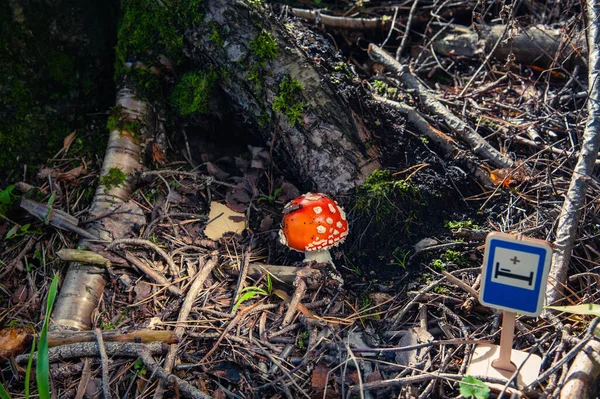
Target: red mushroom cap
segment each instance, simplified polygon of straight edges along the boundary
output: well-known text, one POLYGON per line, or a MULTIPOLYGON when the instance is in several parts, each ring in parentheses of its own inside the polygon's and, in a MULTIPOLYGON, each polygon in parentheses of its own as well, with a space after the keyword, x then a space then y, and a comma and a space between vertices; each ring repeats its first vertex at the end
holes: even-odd
POLYGON ((343 242, 348 234, 348 223, 343 209, 333 200, 324 194, 316 193, 307 193, 287 203, 283 210, 284 215, 281 229, 279 233, 282 244, 299 251, 321 251, 337 245, 343 242))

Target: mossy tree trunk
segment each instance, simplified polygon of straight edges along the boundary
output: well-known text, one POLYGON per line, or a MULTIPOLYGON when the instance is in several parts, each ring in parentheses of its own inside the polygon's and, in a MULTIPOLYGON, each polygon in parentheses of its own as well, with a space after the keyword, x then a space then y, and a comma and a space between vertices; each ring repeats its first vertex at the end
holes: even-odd
MULTIPOLYGON (((111 118, 113 123, 101 172, 101 177, 90 208, 90 213, 95 216, 102 216, 85 228, 101 240, 110 241, 126 234, 123 230, 113 227, 118 223, 144 214, 131 206, 123 206, 129 199, 134 188, 138 174, 142 171, 143 137, 147 137, 150 132, 149 126, 154 126, 148 103, 135 97, 135 91, 127 85, 118 90, 115 112, 111 118)), ((80 330, 90 329, 91 324, 91 314, 98 305, 106 283, 104 268, 92 265, 72 262, 69 267, 57 299, 52 319, 55 325, 80 330)), ((87 239, 82 239, 78 246, 85 248, 89 243, 87 239)))
POLYGON ((235 2, 224 0, 207 0, 204 20, 187 31, 188 50, 193 62, 217 73, 218 85, 235 120, 241 121, 240 128, 259 136, 268 146, 273 145, 275 161, 286 174, 295 176, 313 190, 336 194, 354 188, 379 166, 378 149, 368 122, 363 117, 367 96, 359 84, 355 74, 327 41, 305 28, 293 18, 278 17, 259 1, 235 2))

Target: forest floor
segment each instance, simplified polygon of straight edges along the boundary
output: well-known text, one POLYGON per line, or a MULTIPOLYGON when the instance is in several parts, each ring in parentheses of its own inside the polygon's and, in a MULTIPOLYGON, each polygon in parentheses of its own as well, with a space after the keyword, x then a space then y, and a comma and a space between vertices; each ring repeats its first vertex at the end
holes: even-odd
MULTIPOLYGON (((50 371, 53 392, 60 398, 102 397, 102 386, 108 384, 114 398, 151 397, 158 386, 159 365, 172 342, 179 341, 178 360, 172 372, 178 379, 164 397, 201 397, 201 392, 216 398, 397 398, 496 397, 499 391, 513 392, 516 397, 558 397, 580 343, 591 339, 590 317, 562 313, 546 318, 517 315, 514 348, 541 357, 540 377, 527 386, 467 371, 476 344, 499 344, 502 314, 478 303, 485 238, 490 231, 517 233, 553 242, 564 194, 568 188, 585 123, 586 73, 578 64, 516 65, 490 58, 484 69, 479 68, 486 53, 474 58, 435 54, 430 43, 439 21, 415 18, 413 29, 423 36, 421 47, 414 45, 411 67, 445 105, 515 163, 511 168, 484 167, 493 186, 487 186, 451 161, 402 114, 391 108, 377 116, 390 132, 379 136, 383 167, 356 190, 334 198, 346 209, 351 230, 348 240, 332 251, 336 269, 301 262, 304 255, 280 245, 278 232, 285 204, 302 193, 303 183, 281 175, 267 145, 212 136, 192 143, 195 161, 186 156, 191 149, 170 152, 157 170, 146 172, 131 199, 145 214, 128 241, 93 248, 111 261, 105 264, 108 283, 91 323, 107 336, 103 344, 109 354, 102 356, 95 345, 65 342, 69 333, 53 335, 50 371), (210 240, 204 230, 217 220, 208 214, 216 201, 239 213, 247 225, 243 231, 218 233, 210 240), (185 320, 179 322, 180 310, 199 269, 208 271, 185 320), (156 361, 126 343, 108 342, 114 329, 121 335, 144 330, 144 337, 131 340, 151 351, 156 361), (156 283, 141 270, 149 269, 172 279, 168 286, 156 283), (469 375, 495 386, 490 394, 483 383, 464 380, 469 375), (183 336, 159 334, 183 327, 183 336)), ((47 213, 36 219, 18 206, 25 198, 74 216, 81 227, 94 216, 86 211, 99 179, 100 165, 95 159, 68 156, 75 137, 65 140, 64 148, 28 182, 17 182, 0 192, 0 327, 0 346, 20 341, 15 350, 0 352, 0 381, 13 397, 22 397, 32 330, 40 331, 47 310, 46 299, 53 276, 68 265, 60 251, 77 248, 78 234, 53 227, 47 213)), ((566 304, 599 303, 598 274, 599 184, 595 176, 590 182, 566 284, 566 304)), ((382 66, 370 61, 365 50, 374 37, 385 39, 387 32, 349 31, 307 24, 328 33, 373 95, 419 107, 417 97, 382 66)), ((542 3, 526 3, 506 20, 524 25, 559 22, 562 16, 580 17, 579 4, 558 10, 542 3)), ((393 54, 400 43, 411 5, 363 7, 362 17, 391 16, 398 23, 385 50, 393 54)), ((423 3, 416 16, 455 14, 454 24, 468 18, 471 6, 423 3)), ((427 116, 430 123, 451 136, 440 117, 427 116)), ((486 10, 499 20, 506 11, 498 5, 486 10)), ((355 9, 336 9, 335 15, 352 15, 355 9)), ((582 28, 571 20, 565 27, 582 28)), ((97 341, 99 332, 87 340, 97 341)))

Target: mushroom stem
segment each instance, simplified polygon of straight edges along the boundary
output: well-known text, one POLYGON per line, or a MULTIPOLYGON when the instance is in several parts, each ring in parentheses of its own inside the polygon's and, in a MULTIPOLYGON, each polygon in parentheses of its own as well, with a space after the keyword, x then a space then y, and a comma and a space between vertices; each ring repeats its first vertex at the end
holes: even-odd
POLYGON ((310 262, 314 261, 318 263, 324 263, 328 262, 332 264, 334 264, 333 263, 329 250, 325 249, 326 250, 316 251, 309 251, 305 252, 305 257, 304 262, 310 262))

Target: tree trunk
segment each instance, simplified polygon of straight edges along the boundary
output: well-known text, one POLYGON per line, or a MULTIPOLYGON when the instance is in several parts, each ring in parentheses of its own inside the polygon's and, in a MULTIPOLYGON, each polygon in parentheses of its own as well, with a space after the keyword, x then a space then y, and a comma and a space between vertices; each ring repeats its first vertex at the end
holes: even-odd
POLYGON ((335 194, 351 189, 362 182, 371 172, 379 167, 378 152, 372 132, 362 118, 361 102, 366 100, 366 95, 352 80, 356 76, 323 39, 315 36, 295 20, 285 20, 286 24, 280 24, 275 16, 262 4, 256 6, 224 0, 211 0, 206 3, 206 20, 186 33, 191 45, 188 52, 196 63, 220 72, 220 85, 234 118, 244 122, 239 127, 254 132, 268 145, 272 145, 276 162, 286 173, 308 183, 310 189, 335 194), (214 31, 224 32, 222 41, 215 40, 214 31))
MULTIPOLYGON (((152 126, 148 104, 135 98, 133 89, 124 86, 117 94, 118 115, 115 115, 118 126, 111 131, 103 164, 100 181, 90 208, 90 213, 95 216, 106 215, 87 226, 87 230, 102 240, 110 241, 120 234, 114 223, 126 222, 129 218, 144 214, 133 209, 131 205, 125 206, 135 186, 136 174, 142 170, 142 149, 140 135, 148 134, 146 126, 152 126), (135 132, 129 130, 140 130, 135 132)), ((97 307, 106 283, 104 268, 89 264, 73 262, 69 267, 58 296, 52 318, 56 326, 85 330, 90 328, 92 311, 97 307)), ((85 248, 90 242, 86 239, 81 239, 79 246, 85 248)))

